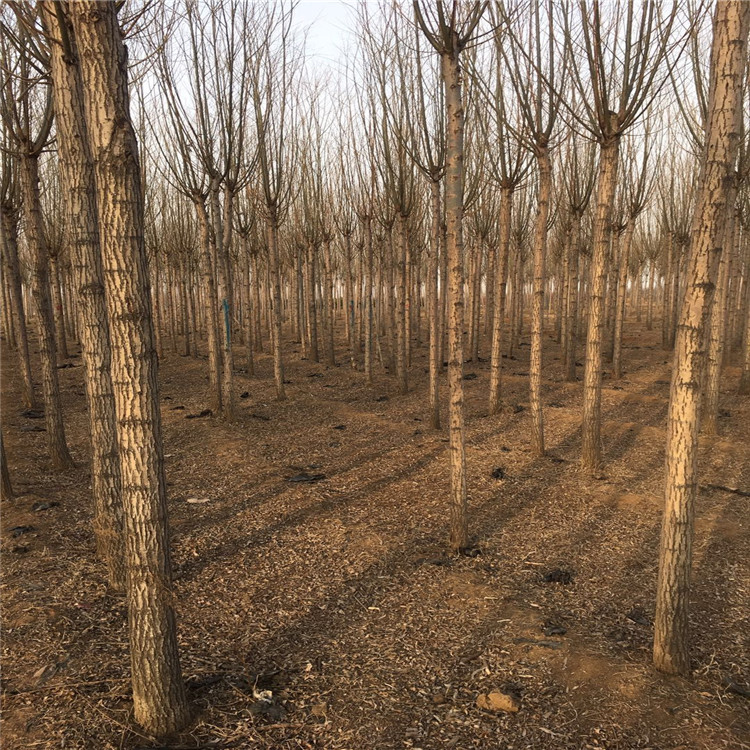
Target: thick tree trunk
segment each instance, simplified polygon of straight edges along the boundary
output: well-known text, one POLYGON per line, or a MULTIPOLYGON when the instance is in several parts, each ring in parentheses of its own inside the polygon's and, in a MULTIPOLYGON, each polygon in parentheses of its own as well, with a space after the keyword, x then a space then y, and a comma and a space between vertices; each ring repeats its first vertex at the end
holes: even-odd
POLYGON ((584 380, 584 393, 582 439, 582 466, 584 471, 593 474, 600 470, 602 460, 601 441, 601 395, 602 373, 602 348, 604 328, 604 297, 607 278, 607 255, 611 230, 610 223, 615 194, 619 153, 619 137, 614 137, 601 144, 598 182, 593 237, 593 255, 591 260, 588 323, 584 380))
POLYGON ((709 340, 707 356, 707 371, 704 391, 705 397, 702 416, 702 428, 707 435, 718 435, 718 425, 721 371, 724 357, 726 324, 729 301, 729 288, 735 232, 737 224, 734 207, 736 196, 736 184, 728 190, 727 209, 724 243, 720 259, 717 284, 713 298, 709 315, 709 340))
POLYGON ((499 237, 497 252, 498 256, 495 284, 494 306, 491 312, 488 308, 488 314, 492 313, 492 338, 489 397, 489 414, 496 414, 500 410, 502 354, 502 336, 504 323, 510 240, 513 189, 509 187, 502 187, 500 202, 499 237))
POLYGON ((697 456, 702 377, 705 356, 708 319, 728 213, 732 208, 727 202, 728 180, 736 158, 739 143, 742 94, 750 19, 750 4, 742 2, 720 2, 716 5, 711 63, 711 81, 705 152, 699 192, 691 232, 691 246, 686 277, 687 283, 677 331, 668 417, 666 462, 665 507, 662 526, 654 633, 654 664, 662 672, 687 675, 690 670, 688 631, 688 612, 695 495, 697 490, 697 456))
POLYGON ((450 543, 453 550, 458 552, 468 547, 468 531, 465 446, 463 402, 463 332, 464 316, 463 267, 464 115, 462 99, 462 76, 458 51, 441 54, 441 69, 445 90, 446 124, 446 169, 445 184, 446 246, 449 273, 448 286, 448 358, 450 477, 451 522, 450 543))
POLYGON ((98 555, 107 562, 110 583, 116 590, 124 590, 126 583, 125 541, 115 403, 111 374, 111 350, 100 246, 95 177, 85 118, 82 83, 72 30, 56 4, 46 2, 42 5, 45 27, 57 40, 49 46, 60 170, 67 215, 75 218, 70 227, 71 262, 78 303, 80 339, 85 370, 92 452, 91 468, 94 504, 94 528, 98 555))
POLYGON ((54 323, 49 290, 49 255, 44 236, 39 190, 38 156, 24 154, 21 163, 21 181, 27 242, 33 256, 33 278, 32 293, 36 304, 39 327, 39 340, 48 448, 52 465, 57 471, 72 468, 74 464, 66 443, 59 387, 54 323))
POLYGON ((152 734, 166 734, 184 727, 190 716, 180 669, 173 599, 156 358, 143 233, 143 203, 136 137, 130 121, 126 53, 117 23, 115 4, 81 0, 69 5, 80 56, 89 139, 95 166, 101 243, 112 346, 112 379, 116 404, 126 526, 131 666, 135 719, 152 734))

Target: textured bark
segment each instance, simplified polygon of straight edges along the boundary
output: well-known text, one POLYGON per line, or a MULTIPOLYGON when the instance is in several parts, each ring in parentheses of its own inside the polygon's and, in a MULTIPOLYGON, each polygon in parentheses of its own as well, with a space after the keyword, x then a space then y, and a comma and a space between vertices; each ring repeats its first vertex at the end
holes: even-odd
POLYGON ((445 212, 446 220, 446 247, 448 262, 448 353, 450 481, 451 519, 450 543, 453 550, 457 552, 468 547, 467 491, 463 401, 463 329, 464 321, 463 262, 464 116, 462 97, 462 73, 459 60, 459 51, 441 54, 441 71, 445 88, 446 128, 445 212))
POLYGON ((690 670, 688 630, 688 613, 695 496, 697 491, 697 456, 702 377, 705 357, 708 319, 724 236, 731 171, 738 151, 742 99, 742 90, 750 25, 750 4, 742 2, 720 2, 716 5, 711 63, 711 80, 706 140, 700 185, 692 226, 690 251, 686 277, 687 283, 676 336, 667 430, 665 505, 662 525, 654 632, 654 664, 662 672, 687 675, 690 670))
POLYGON ((726 229, 719 267, 717 285, 711 306, 706 380, 704 392, 705 398, 703 409, 703 429, 706 434, 713 435, 718 434, 718 426, 721 370, 725 345, 725 334, 729 292, 729 283, 732 261, 732 252, 736 222, 734 207, 737 188, 733 185, 730 189, 727 201, 726 229))
POLYGON ((615 136, 601 144, 601 146, 594 226, 593 249, 590 271, 590 287, 584 382, 584 395, 582 437, 582 466, 584 471, 593 474, 600 470, 602 458, 601 445, 601 395, 602 373, 602 348, 605 319, 604 298, 607 275, 607 255, 611 230, 610 223, 615 194, 619 153, 619 138, 615 136))
POLYGON ((126 527, 131 667, 135 720, 153 734, 165 734, 184 727, 190 717, 179 661, 172 587, 156 356, 143 233, 143 201, 136 137, 130 120, 126 53, 117 23, 115 4, 82 0, 69 5, 80 57, 89 140, 95 166, 102 255, 112 344, 112 378, 116 405, 126 527))
POLYGON ((54 323, 49 290, 49 255, 44 236, 39 190, 38 157, 33 154, 24 154, 21 163, 21 182, 27 242, 33 256, 33 275, 32 294, 36 304, 39 327, 39 341, 48 448, 53 469, 61 470, 72 468, 74 464, 67 447, 63 419, 58 377, 54 323))
POLYGON ((22 403, 27 408, 36 408, 37 404, 33 383, 29 351, 28 332, 22 290, 17 241, 18 222, 17 213, 15 207, 3 205, 0 208, 0 232, 2 236, 2 247, 8 270, 8 283, 13 311, 12 320, 14 327, 18 351, 19 363, 22 376, 22 403))
POLYGON ((543 456, 545 452, 543 418, 541 398, 543 313, 545 281, 545 263, 547 240, 547 232, 551 186, 551 167, 547 148, 538 150, 537 159, 539 174, 539 190, 533 250, 533 290, 529 378, 531 419, 532 423, 532 445, 535 455, 543 456))
POLYGON ((499 237, 497 252, 498 257, 495 281, 494 307, 492 311, 493 318, 489 397, 489 414, 497 414, 500 408, 501 394, 502 339, 505 311, 511 224, 511 217, 513 190, 509 187, 502 187, 500 202, 499 237))
POLYGON ((115 404, 111 374, 111 352, 99 238, 98 213, 95 190, 95 178, 84 113, 82 81, 77 63, 74 36, 59 6, 46 2, 41 4, 45 26, 56 40, 50 47, 50 63, 53 85, 59 165, 67 214, 75 219, 70 226, 70 246, 72 273, 78 301, 80 340, 85 371, 92 453, 91 469, 94 505, 94 528, 98 555, 107 562, 110 585, 121 591, 126 583, 125 548, 115 404))

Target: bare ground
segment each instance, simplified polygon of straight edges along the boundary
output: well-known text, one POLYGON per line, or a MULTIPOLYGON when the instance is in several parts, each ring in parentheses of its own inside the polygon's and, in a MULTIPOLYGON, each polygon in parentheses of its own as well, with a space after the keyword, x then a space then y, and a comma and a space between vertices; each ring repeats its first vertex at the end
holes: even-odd
POLYGON ((109 592, 90 534, 89 446, 82 366, 60 369, 69 440, 78 468, 62 475, 49 472, 44 433, 20 430, 41 421, 22 418, 15 354, 2 350, 3 432, 17 498, 2 505, 2 735, 4 748, 434 748, 750 748, 750 702, 741 693, 750 679, 750 546, 748 497, 711 486, 750 489, 750 404, 735 395, 740 370, 728 366, 723 383, 721 438, 702 440, 701 484, 697 513, 691 620, 693 675, 689 681, 661 676, 650 665, 670 356, 657 345, 657 334, 637 328, 626 342, 627 376, 617 384, 606 377, 603 401, 606 477, 591 479, 579 473, 581 385, 562 383, 556 344, 546 337, 544 398, 548 457, 538 460, 529 452, 528 345, 505 363, 503 414, 487 417, 488 362, 467 363, 467 452, 472 536, 480 555, 454 558, 446 553, 448 468, 446 433, 427 429, 425 350, 415 349, 408 396, 397 396, 393 380, 380 371, 373 387, 344 363, 335 368, 302 360, 291 343, 287 353, 288 402, 274 401, 271 357, 259 354, 257 378, 236 375, 240 419, 230 426, 212 417, 185 419, 208 407, 205 362, 168 353, 161 365, 161 394, 182 663, 196 719, 184 734, 156 742, 132 722, 124 599, 109 592), (520 712, 496 714, 476 707, 477 696, 495 689, 520 697, 520 712), (327 477, 309 485, 285 481, 302 471, 327 477), (569 582, 545 582, 544 575, 558 569, 571 573, 569 582), (32 512, 34 502, 60 503, 48 510, 32 512), (271 690, 270 704, 253 696, 271 690), (16 538, 10 529, 34 526, 16 538))

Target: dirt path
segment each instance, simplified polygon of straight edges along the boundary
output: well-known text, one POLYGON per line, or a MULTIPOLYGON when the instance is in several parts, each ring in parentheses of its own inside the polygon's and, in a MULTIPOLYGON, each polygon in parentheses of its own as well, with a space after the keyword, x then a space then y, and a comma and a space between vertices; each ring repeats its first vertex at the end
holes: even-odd
MULTIPOLYGON (((596 481, 578 473, 581 385, 562 382, 555 343, 546 338, 544 400, 549 457, 535 460, 528 449, 528 345, 505 368, 503 414, 487 417, 488 362, 467 363, 467 447, 472 536, 481 554, 473 558, 447 557, 447 434, 427 429, 425 352, 415 349, 407 397, 382 373, 369 388, 360 372, 299 361, 290 344, 288 355, 288 402, 274 402, 270 358, 260 354, 256 380, 237 374, 241 419, 229 426, 211 417, 185 419, 207 406, 205 362, 168 354, 161 366, 163 419, 183 666, 196 712, 195 724, 173 744, 180 747, 349 748, 750 748, 749 700, 726 689, 727 678, 746 685, 750 677, 750 499, 706 486, 697 508, 692 624, 694 676, 691 681, 665 678, 651 670, 650 659, 669 371, 668 355, 656 346, 656 333, 638 330, 627 342, 628 375, 618 384, 606 378, 603 402, 606 476, 596 481), (520 712, 496 715, 476 707, 477 696, 494 688, 520 697, 520 712), (301 471, 326 476, 313 484, 285 481, 301 471), (568 583, 543 581, 554 570, 570 573, 568 583), (272 704, 253 699, 253 690, 272 690, 272 704)), ((21 431, 40 422, 22 418, 14 353, 2 351, 3 431, 17 498, 2 505, 3 747, 130 748, 162 746, 139 734, 131 722, 124 601, 108 592, 90 534, 88 443, 81 366, 60 370, 70 444, 79 468, 62 476, 48 473, 44 433, 21 431), (60 503, 46 511, 30 510, 39 501, 60 503), (19 525, 35 528, 15 538, 10 530, 19 525)), ((734 395, 740 371, 727 367, 722 398, 722 438, 702 441, 702 484, 750 489, 750 404, 734 395)))

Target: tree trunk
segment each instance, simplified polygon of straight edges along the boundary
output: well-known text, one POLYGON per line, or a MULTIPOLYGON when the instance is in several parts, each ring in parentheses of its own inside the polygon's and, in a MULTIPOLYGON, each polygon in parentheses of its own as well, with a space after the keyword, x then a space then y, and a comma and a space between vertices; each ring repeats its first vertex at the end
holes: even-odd
POLYGON ((57 350, 58 364, 69 357, 65 324, 62 294, 61 279, 60 275, 58 257, 50 252, 49 260, 50 280, 51 302, 53 311, 55 335, 57 350))
MULTIPOLYGON (((219 335, 221 350, 221 415, 227 422, 232 422, 235 417, 233 378, 232 325, 233 299, 229 255, 229 247, 224 245, 231 237, 231 226, 227 227, 223 222, 219 197, 219 184, 217 179, 213 179, 209 189, 214 241, 217 301, 218 307, 217 311, 219 335)), ((231 223, 232 218, 231 205, 233 199, 230 191, 224 192, 226 218, 231 223)))
POLYGON ((739 143, 744 73, 750 24, 750 4, 741 2, 721 2, 716 5, 711 63, 711 78, 705 152, 691 235, 692 240, 686 276, 687 283, 676 336, 668 418, 666 462, 665 506, 662 525, 654 634, 654 663, 658 670, 673 674, 689 675, 688 612, 695 495, 697 490, 697 456, 701 391, 708 319, 728 212, 732 208, 727 202, 728 180, 736 158, 739 143))
POLYGON ((373 383, 373 257, 372 219, 368 216, 365 221, 365 251, 366 255, 364 289, 364 303, 365 307, 364 316, 365 321, 364 336, 365 340, 364 345, 365 371, 369 385, 373 383))
POLYGON ((24 304, 18 255, 17 234, 17 213, 13 207, 0 206, 0 232, 2 236, 3 254, 6 260, 9 275, 8 279, 11 301, 14 313, 12 317, 15 328, 15 334, 22 377, 22 402, 25 407, 30 409, 38 407, 34 391, 29 350, 28 333, 24 304))
POLYGON ((539 190, 533 253, 533 294, 529 377, 530 395, 530 406, 532 425, 532 444, 535 455, 543 456, 545 452, 542 403, 541 398, 543 313, 545 282, 545 263, 547 240, 547 230, 551 184, 551 168, 547 148, 538 150, 537 159, 539 174, 539 190))
POLYGON ((334 310, 333 287, 333 270, 330 244, 330 240, 325 239, 323 243, 324 283, 325 290, 324 303, 324 309, 326 324, 325 328, 326 340, 326 361, 329 366, 335 366, 334 331, 334 310))
MULTIPOLYGON (((502 336, 505 311, 511 224, 511 218, 513 191, 511 187, 503 187, 501 192, 500 203, 498 258, 495 281, 494 307, 491 312, 493 321, 492 328, 492 340, 490 374, 489 403, 489 414, 497 414, 500 408, 502 353, 502 336)), ((488 316, 490 311, 488 307, 488 316)))
POLYGON ((625 314, 629 255, 635 228, 636 217, 631 216, 629 220, 622 239, 620 250, 616 305, 613 347, 613 379, 621 379, 623 375, 622 352, 622 343, 625 314))
POLYGON ((204 196, 196 193, 192 198, 196 212, 200 233, 200 262, 208 311, 206 325, 208 345, 209 375, 209 382, 211 393, 211 403, 212 411, 216 414, 220 413, 222 408, 221 365, 222 355, 218 332, 220 324, 217 289, 213 265, 213 230, 210 224, 204 196))
POLYGON ((430 427, 436 430, 440 428, 439 373, 441 364, 439 360, 440 351, 439 334, 438 265, 439 261, 441 205, 440 196, 440 181, 430 180, 431 204, 431 226, 429 264, 427 285, 429 328, 429 385, 430 427))
POLYGON ((448 364, 449 400, 449 427, 451 520, 450 543, 453 550, 458 552, 468 547, 467 491, 463 401, 463 327, 464 323, 463 260, 464 128, 464 113, 462 99, 462 73, 459 61, 459 52, 441 54, 441 69, 445 91, 446 123, 446 161, 445 184, 446 246, 449 273, 448 288, 448 364))
POLYGON ((619 140, 616 136, 601 144, 596 207, 593 235, 593 252, 590 270, 590 286, 585 368, 582 437, 582 466, 584 471, 594 475, 600 470, 602 458, 601 445, 601 394, 602 372, 602 349, 604 326, 604 297, 607 278, 607 256, 611 229, 610 223, 615 194, 619 154, 619 140))
POLYGON ((577 212, 571 219, 571 232, 569 242, 570 259, 568 266, 569 277, 568 282, 568 292, 564 320, 566 344, 564 363, 565 381, 570 382, 576 382, 576 363, 577 323, 579 300, 578 288, 579 284, 579 241, 581 217, 577 212))
POLYGON ((284 375, 282 342, 281 279, 278 256, 278 223, 274 214, 267 222, 267 239, 269 255, 269 270, 272 298, 272 341, 274 368, 274 375, 277 400, 281 401, 286 399, 284 384, 284 375))
POLYGON ((39 340, 48 448, 53 469, 61 470, 72 468, 74 464, 66 443, 59 387, 54 323, 49 290, 49 255, 44 236, 39 191, 38 156, 24 154, 21 163, 21 181, 27 242, 33 256, 33 278, 32 293, 36 303, 39 327, 39 340))
POLYGON ((78 301, 80 340, 85 371, 92 453, 91 469, 94 505, 94 530, 99 557, 107 562, 110 585, 117 590, 124 590, 126 583, 125 543, 115 402, 111 374, 111 350, 100 245, 95 177, 83 106, 83 86, 69 20, 56 11, 57 4, 46 2, 42 5, 45 27, 63 42, 50 44, 50 55, 60 172, 67 214, 75 219, 70 226, 71 263, 78 301))
POLYGON ((408 286, 406 276, 406 265, 408 238, 407 233, 407 217, 399 214, 398 225, 397 290, 396 321, 396 350, 395 365, 399 393, 404 394, 408 393, 407 364, 407 358, 408 312, 406 301, 406 295, 408 286))
POLYGON ((179 661, 173 600, 157 371, 143 232, 143 203, 136 137, 130 121, 126 53, 117 23, 115 4, 81 0, 68 6, 78 44, 90 144, 95 167, 101 243, 112 346, 112 378, 116 405, 126 527, 131 666, 135 720, 155 736, 182 729, 190 717, 179 661))

